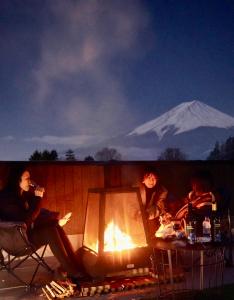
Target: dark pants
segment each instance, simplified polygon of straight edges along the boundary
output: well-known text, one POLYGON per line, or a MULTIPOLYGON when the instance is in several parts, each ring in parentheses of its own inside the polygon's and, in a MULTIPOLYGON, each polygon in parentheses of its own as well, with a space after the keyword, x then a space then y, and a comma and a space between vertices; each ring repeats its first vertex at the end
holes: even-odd
POLYGON ((69 275, 74 276, 78 273, 78 263, 76 258, 71 244, 67 236, 62 227, 57 224, 48 224, 48 226, 41 226, 35 228, 29 232, 29 238, 32 243, 38 248, 45 244, 49 245, 52 252, 59 262, 61 266, 69 275))

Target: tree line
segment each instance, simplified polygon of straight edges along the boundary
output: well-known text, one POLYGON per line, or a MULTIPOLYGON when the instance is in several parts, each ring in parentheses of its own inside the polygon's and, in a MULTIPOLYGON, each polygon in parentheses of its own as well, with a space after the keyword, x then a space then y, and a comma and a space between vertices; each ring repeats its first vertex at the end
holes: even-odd
MULTIPOLYGON (((216 142, 214 146, 213 150, 211 150, 206 160, 234 160, 234 137, 230 137, 223 143, 216 142)), ((57 151, 55 150, 47 151, 49 150, 40 151, 36 150, 29 158, 30 161, 49 161, 53 160, 54 161, 59 160, 74 161, 79 160, 72 149, 68 149, 65 153, 65 158, 59 158, 57 151)), ((123 156, 119 153, 117 149, 105 147, 100 150, 96 152, 94 156, 89 155, 84 158, 84 161, 121 161, 123 156)), ((188 160, 188 155, 178 148, 169 147, 162 151, 161 153, 157 158, 157 160, 175 161, 179 161, 188 160)))
MULTIPOLYGON (((46 150, 42 151, 35 150, 31 156, 29 157, 29 161, 54 161, 59 160, 74 161, 78 160, 73 150, 72 149, 68 149, 65 153, 65 158, 59 158, 59 156, 56 150, 52 150, 50 151, 46 150)), ((120 161, 122 158, 121 154, 114 148, 112 148, 104 147, 104 148, 97 152, 94 156, 94 157, 90 155, 85 157, 83 161, 120 161)))

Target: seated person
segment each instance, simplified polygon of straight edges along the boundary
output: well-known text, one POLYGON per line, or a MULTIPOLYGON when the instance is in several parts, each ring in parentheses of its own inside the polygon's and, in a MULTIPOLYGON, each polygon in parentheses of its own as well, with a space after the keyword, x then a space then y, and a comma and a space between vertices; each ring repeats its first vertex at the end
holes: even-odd
MULTIPOLYGON (((33 189, 30 187, 31 183, 30 171, 24 165, 18 164, 11 167, 7 185, 0 193, 0 218, 4 221, 16 221, 24 222, 27 226, 27 232, 29 240, 37 248, 41 247, 42 245, 49 244, 50 248, 52 252, 59 262, 61 266, 61 276, 65 274, 74 281, 80 280, 83 274, 79 271, 80 267, 69 240, 63 229, 59 224, 58 215, 57 213, 52 213, 50 214, 48 210, 41 210, 42 206, 42 201, 45 189, 40 187, 33 189)), ((66 220, 63 220, 62 225, 66 224, 66 220)))
POLYGON ((188 212, 188 203, 191 203, 193 208, 193 212, 198 222, 198 234, 201 234, 202 230, 201 226, 203 221, 205 217, 210 217, 212 212, 212 203, 216 203, 218 195, 213 192, 213 180, 211 174, 204 170, 196 173, 191 177, 191 184, 192 190, 188 194, 184 200, 185 205, 176 213, 175 218, 178 219, 184 219, 186 220, 188 212))
POLYGON ((159 216, 166 212, 166 202, 168 195, 168 190, 161 184, 157 170, 153 167, 149 167, 144 172, 142 184, 143 184, 142 195, 143 206, 145 210, 147 219, 148 227, 150 238, 154 237, 156 231, 160 225, 159 220, 159 216))
POLYGON ((176 217, 180 219, 181 218, 186 217, 188 212, 188 203, 192 203, 193 208, 199 209, 200 211, 209 216, 211 214, 211 210, 212 202, 216 202, 215 196, 212 191, 213 191, 213 181, 211 175, 206 171, 201 171, 196 173, 192 176, 190 181, 192 190, 187 195, 184 200, 185 205, 177 212, 176 217))

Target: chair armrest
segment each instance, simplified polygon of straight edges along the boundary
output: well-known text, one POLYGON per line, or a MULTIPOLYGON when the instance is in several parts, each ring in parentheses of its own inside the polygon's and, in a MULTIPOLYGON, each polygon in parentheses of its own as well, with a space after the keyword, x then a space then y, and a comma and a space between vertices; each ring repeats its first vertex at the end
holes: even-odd
POLYGON ((22 222, 10 221, 0 221, 0 229, 8 229, 16 227, 20 227, 24 229, 27 229, 27 227, 26 223, 22 222))

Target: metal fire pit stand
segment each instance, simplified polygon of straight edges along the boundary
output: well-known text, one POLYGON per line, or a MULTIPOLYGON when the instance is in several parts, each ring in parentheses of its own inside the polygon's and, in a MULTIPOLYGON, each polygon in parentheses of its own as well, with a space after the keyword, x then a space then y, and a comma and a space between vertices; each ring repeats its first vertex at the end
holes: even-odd
POLYGON ((152 242, 153 256, 154 261, 153 266, 155 274, 158 274, 159 290, 160 296, 168 294, 175 295, 179 293, 188 292, 190 293, 202 291, 205 289, 214 288, 219 288, 223 286, 224 256, 224 246, 220 244, 204 243, 206 244, 199 243, 192 245, 188 245, 186 241, 181 241, 175 240, 171 241, 167 241, 155 238, 152 242))

